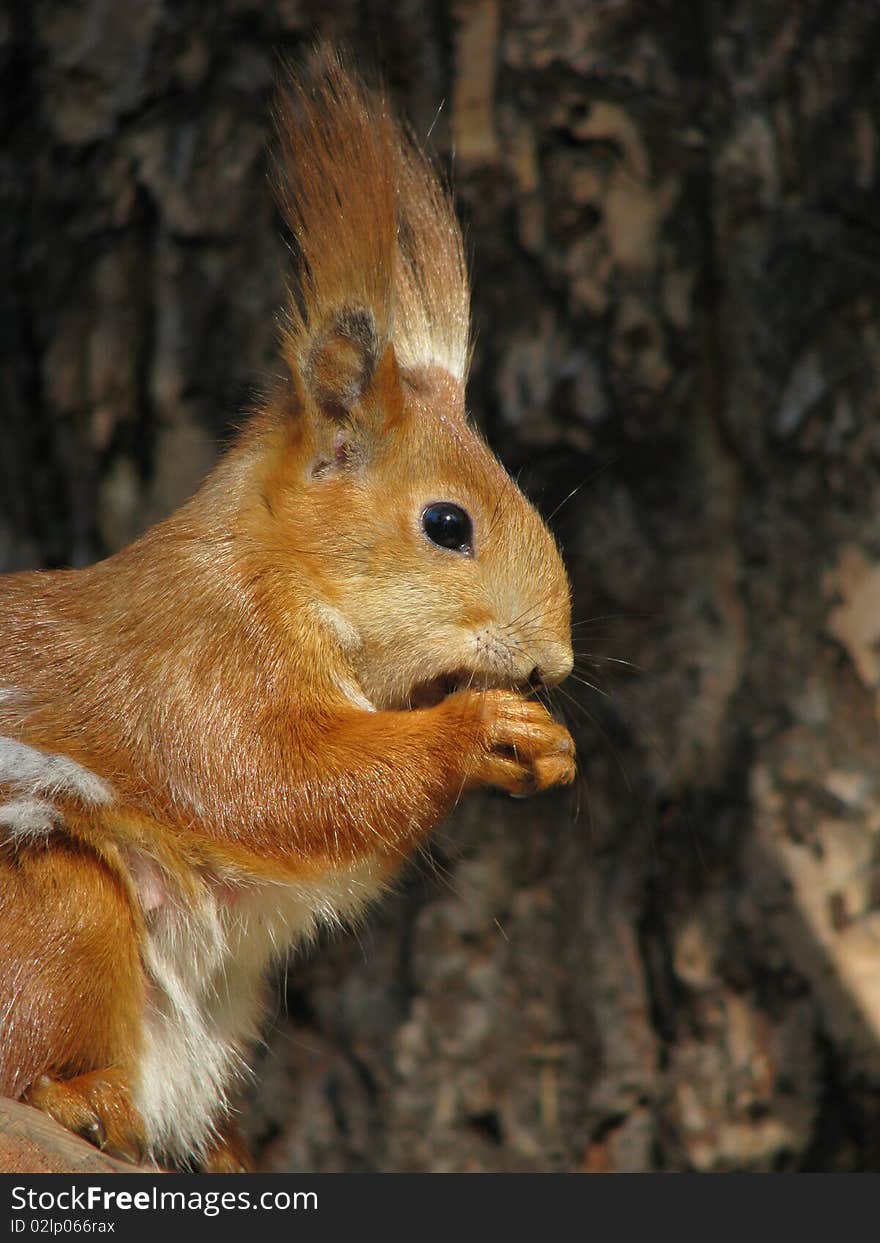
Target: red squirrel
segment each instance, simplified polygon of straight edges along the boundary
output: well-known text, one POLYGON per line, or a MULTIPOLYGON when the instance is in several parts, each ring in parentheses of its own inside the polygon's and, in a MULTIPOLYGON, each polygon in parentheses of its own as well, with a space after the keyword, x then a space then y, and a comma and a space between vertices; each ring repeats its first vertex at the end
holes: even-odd
POLYGON ((261 1019, 264 977, 273 958, 328 925, 352 919, 393 880, 407 857, 467 790, 494 786, 518 796, 571 782, 575 771, 573 740, 532 694, 563 680, 572 669, 569 580, 550 532, 465 417, 470 297, 461 235, 449 198, 419 146, 392 117, 386 103, 325 51, 317 54, 280 98, 277 190, 297 258, 297 275, 281 325, 279 377, 196 495, 177 512, 109 559, 81 570, 21 573, 0 578, 0 1093, 28 1101, 110 1152, 182 1168, 247 1169, 249 1161, 234 1131, 231 1106, 261 1019))

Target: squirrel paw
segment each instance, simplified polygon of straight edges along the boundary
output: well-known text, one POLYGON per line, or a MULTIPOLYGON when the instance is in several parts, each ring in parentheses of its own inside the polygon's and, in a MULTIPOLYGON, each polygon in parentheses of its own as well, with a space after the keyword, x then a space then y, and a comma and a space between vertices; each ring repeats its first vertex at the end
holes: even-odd
POLYGON ((47 1113, 67 1129, 81 1136, 109 1155, 140 1164, 147 1155, 143 1122, 132 1102, 127 1079, 120 1070, 109 1068, 104 1070, 86 1073, 69 1080, 55 1080, 43 1074, 24 1097, 26 1103, 47 1113))
POLYGON ((496 786, 516 797, 526 797, 557 785, 568 785, 574 780, 576 768, 574 743, 567 729, 553 718, 539 702, 525 699, 514 691, 485 691, 481 696, 488 719, 487 748, 471 777, 471 784, 496 786))

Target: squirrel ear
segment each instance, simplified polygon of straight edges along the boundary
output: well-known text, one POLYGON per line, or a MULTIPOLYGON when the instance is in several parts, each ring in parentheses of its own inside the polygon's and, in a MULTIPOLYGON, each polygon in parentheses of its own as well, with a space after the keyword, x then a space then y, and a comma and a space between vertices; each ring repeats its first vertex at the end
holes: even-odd
POLYGON ((300 381, 313 411, 314 455, 311 470, 313 477, 320 477, 363 464, 370 457, 374 444, 400 417, 402 406, 400 384, 393 347, 389 344, 383 348, 372 315, 364 309, 345 308, 334 316, 328 327, 315 336, 304 364, 299 371, 300 381))
POLYGON ((312 399, 324 415, 335 420, 344 419, 362 400, 372 382, 380 356, 380 345, 374 319, 367 310, 355 308, 346 308, 336 314, 328 327, 317 336, 309 351, 303 371, 303 379, 312 399))

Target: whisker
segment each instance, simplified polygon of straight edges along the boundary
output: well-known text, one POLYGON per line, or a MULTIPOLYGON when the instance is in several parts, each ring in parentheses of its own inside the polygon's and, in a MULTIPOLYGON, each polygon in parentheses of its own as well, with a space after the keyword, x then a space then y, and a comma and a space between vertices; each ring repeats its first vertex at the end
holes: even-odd
POLYGON ((576 709, 583 715, 600 734, 614 759, 623 779, 629 794, 633 795, 633 787, 625 767, 607 731, 593 713, 577 700, 562 686, 557 686, 555 690, 566 697, 572 705, 576 709))
POLYGON ((612 455, 603 463, 588 473, 564 499, 554 509, 546 521, 548 526, 557 515, 579 490, 587 484, 592 482, 617 463, 618 459, 617 455, 612 455))
POLYGON ((577 620, 572 623, 571 629, 574 630, 581 627, 603 621, 628 621, 632 619, 624 614, 606 614, 577 620))
MULTIPOLYGON (((619 664, 642 674, 646 672, 644 668, 630 661, 592 652, 582 651, 578 652, 576 648, 575 651, 577 657, 596 662, 611 663, 619 664)), ((579 666, 575 661, 575 670, 579 666)))
POLYGON ((584 677, 573 672, 568 676, 573 680, 581 684, 610 700, 611 697, 609 692, 596 685, 584 677))
POLYGON ((587 719, 592 722, 593 718, 587 709, 563 686, 558 686, 554 688, 559 695, 563 696, 580 715, 582 719, 587 719))
POLYGON ((501 487, 485 538, 487 540, 491 535, 498 519, 501 516, 499 512, 501 504, 511 485, 515 486, 514 482, 510 475, 506 473, 504 483, 501 487))
POLYGON ((543 611, 544 607, 544 602, 534 604, 521 611, 521 613, 506 622, 503 628, 505 631, 509 630, 518 625, 522 626, 527 625, 535 620, 543 611))
POLYGON ((587 481, 586 477, 573 488, 569 494, 557 505, 546 519, 547 526, 549 526, 562 508, 577 494, 587 481))
MULTIPOLYGON (((454 811, 458 806, 463 796, 470 774, 465 773, 458 791, 452 805, 451 811, 454 811)), ((474 681, 477 672, 472 668, 470 675, 465 691, 471 691, 474 681)))

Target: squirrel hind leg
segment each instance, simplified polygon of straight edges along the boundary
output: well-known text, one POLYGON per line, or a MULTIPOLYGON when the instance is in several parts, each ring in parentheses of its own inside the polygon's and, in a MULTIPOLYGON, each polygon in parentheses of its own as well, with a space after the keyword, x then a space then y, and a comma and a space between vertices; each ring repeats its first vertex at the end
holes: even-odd
POLYGON ((139 951, 137 923, 125 885, 94 852, 59 833, 45 845, 0 852, 0 1014, 4 1015, 0 1054, 0 1092, 33 1105, 110 1154, 138 1161, 146 1147, 144 1124, 134 1104, 132 1089, 142 1037, 144 982, 139 951))
POLYGON ((47 1113, 64 1127, 87 1140, 109 1155, 139 1164, 146 1158, 146 1140, 144 1123, 133 1103, 127 1076, 115 1067, 89 1072, 68 1080, 53 1079, 46 1075, 41 1076, 24 1097, 25 1102, 47 1113))

